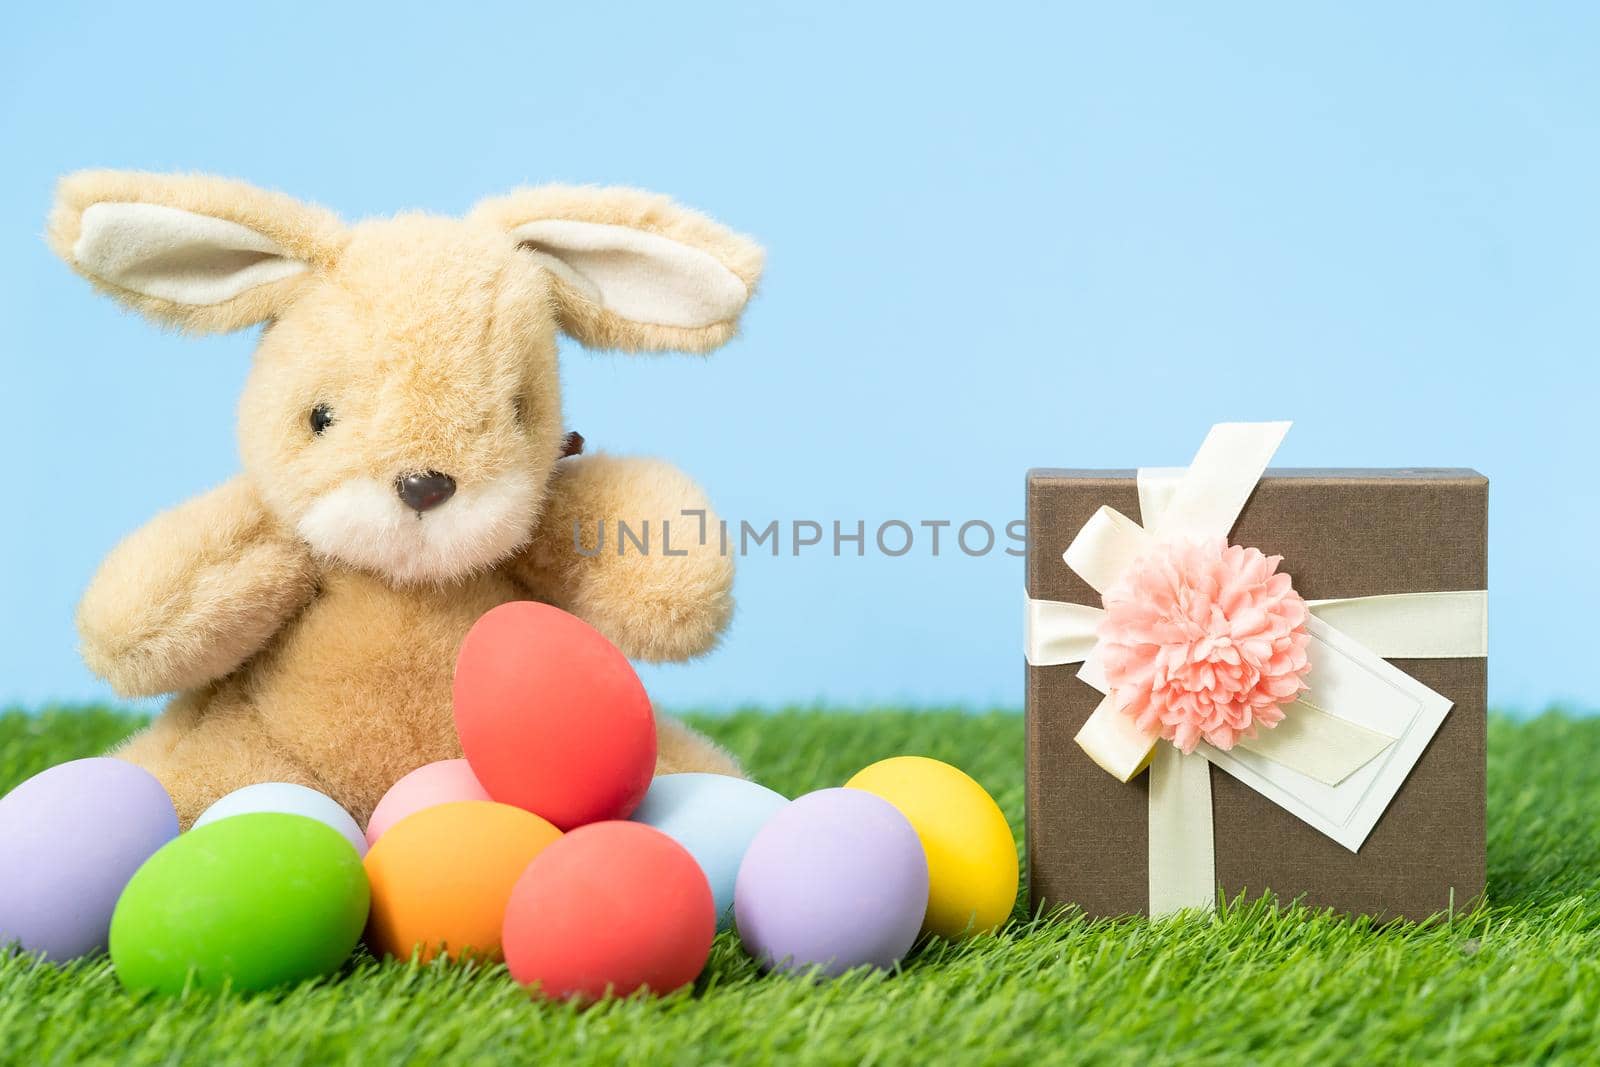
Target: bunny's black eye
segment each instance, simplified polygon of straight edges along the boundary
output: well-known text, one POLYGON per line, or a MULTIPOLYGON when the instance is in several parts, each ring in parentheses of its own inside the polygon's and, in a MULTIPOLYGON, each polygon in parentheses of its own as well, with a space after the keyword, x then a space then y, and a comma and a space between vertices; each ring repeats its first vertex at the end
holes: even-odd
POLYGON ((320 436, 334 420, 331 410, 326 404, 317 404, 311 411, 309 415, 309 423, 313 433, 320 436))

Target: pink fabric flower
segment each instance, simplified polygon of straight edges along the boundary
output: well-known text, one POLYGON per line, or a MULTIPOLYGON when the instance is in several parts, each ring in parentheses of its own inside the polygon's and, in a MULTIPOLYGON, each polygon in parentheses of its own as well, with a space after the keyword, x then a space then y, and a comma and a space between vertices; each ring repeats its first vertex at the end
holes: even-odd
POLYGON ((1172 542, 1137 561, 1103 597, 1106 613, 1099 627, 1099 654, 1116 704, 1147 733, 1156 732, 1190 754, 1202 738, 1219 749, 1228 750, 1242 737, 1254 737, 1258 726, 1272 728, 1285 716, 1279 705, 1291 703, 1306 686, 1308 609, 1286 573, 1276 573, 1282 556, 1265 557, 1258 549, 1230 545, 1220 539, 1172 542))

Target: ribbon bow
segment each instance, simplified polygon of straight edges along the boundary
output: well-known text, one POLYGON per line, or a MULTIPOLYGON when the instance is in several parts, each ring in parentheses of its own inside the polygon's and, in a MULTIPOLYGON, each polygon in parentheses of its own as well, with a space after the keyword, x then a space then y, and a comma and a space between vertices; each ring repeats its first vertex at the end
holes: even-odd
MULTIPOLYGON (((1140 728, 1106 681, 1106 647, 1099 636, 1104 610, 1086 605, 1027 599, 1025 653, 1034 667, 1080 662, 1079 678, 1106 695, 1075 739, 1097 764, 1123 782, 1149 767, 1149 908, 1152 918, 1186 908, 1214 909, 1216 892, 1209 764, 1216 765, 1346 847, 1357 852, 1451 707, 1450 701, 1389 664, 1384 659, 1484 656, 1487 644, 1487 594, 1482 590, 1376 596, 1306 602, 1310 690, 1285 707, 1278 725, 1239 738, 1228 752, 1201 742, 1189 754, 1140 728)), ((1291 424, 1216 424, 1187 469, 1139 469, 1137 481, 1142 525, 1104 506, 1082 527, 1062 559, 1102 596, 1157 547, 1181 541, 1226 538, 1291 424)))

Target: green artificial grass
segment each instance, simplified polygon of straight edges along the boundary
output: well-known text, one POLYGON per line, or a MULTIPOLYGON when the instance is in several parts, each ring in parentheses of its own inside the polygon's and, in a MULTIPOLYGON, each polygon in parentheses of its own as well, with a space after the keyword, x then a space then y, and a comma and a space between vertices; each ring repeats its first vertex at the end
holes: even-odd
MULTIPOLYGON (((608 1002, 584 1009, 530 1002, 502 969, 353 961, 340 976, 271 995, 135 999, 123 993, 104 959, 59 968, 16 957, 0 962, 0 1061, 60 1064, 98 1059, 143 1063, 494 1062, 701 1064, 741 1061, 850 1063, 1041 1062, 1404 1063, 1595 1062, 1600 1053, 1600 721, 1550 713, 1528 722, 1494 718, 1490 736, 1488 909, 1425 926, 1372 924, 1255 902, 1235 904, 1216 919, 1091 922, 1071 913, 1016 921, 996 937, 922 945, 896 974, 857 973, 828 982, 758 974, 730 934, 719 937, 710 965, 692 993, 608 1002)), ((1022 723, 1019 715, 875 710, 847 714, 797 710, 699 719, 696 723, 735 750, 758 777, 790 795, 839 783, 869 761, 916 752, 954 762, 991 789, 1019 833, 1022 828, 1022 723)), ((113 709, 0 714, 0 790, 55 762, 100 751, 138 723, 113 709)))

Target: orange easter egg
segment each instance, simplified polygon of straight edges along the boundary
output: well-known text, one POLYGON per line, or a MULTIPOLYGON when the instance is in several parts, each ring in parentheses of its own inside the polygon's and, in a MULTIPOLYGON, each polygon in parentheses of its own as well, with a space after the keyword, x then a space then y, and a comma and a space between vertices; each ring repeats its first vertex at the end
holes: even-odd
POLYGON ((375 955, 408 959, 416 951, 424 962, 443 952, 451 958, 500 959, 502 922, 513 887, 534 857, 562 835, 549 821, 519 808, 487 801, 448 803, 426 809, 399 821, 372 846, 364 861, 373 900, 365 940, 375 955))

